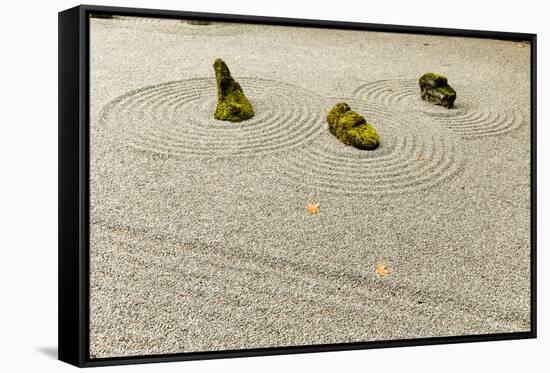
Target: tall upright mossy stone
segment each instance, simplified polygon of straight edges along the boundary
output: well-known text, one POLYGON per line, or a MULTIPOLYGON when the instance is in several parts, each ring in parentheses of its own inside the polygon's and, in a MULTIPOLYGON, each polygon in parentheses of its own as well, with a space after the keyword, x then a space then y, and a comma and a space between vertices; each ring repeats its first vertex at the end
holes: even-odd
POLYGON ((254 114, 251 104, 245 96, 241 87, 232 77, 230 71, 224 61, 220 59, 216 59, 214 65, 217 87, 217 94, 218 102, 215 114, 214 115, 215 119, 234 122, 238 122, 252 118, 254 114))
POLYGON ((367 123, 364 117, 355 112, 345 103, 338 103, 331 109, 327 115, 327 120, 330 132, 339 139, 342 143, 364 150, 374 150, 380 145, 380 138, 376 130, 371 124, 367 123))
POLYGON ((447 79, 445 76, 435 73, 426 73, 419 79, 419 83, 421 91, 421 95, 422 99, 428 102, 448 108, 452 107, 456 98, 456 91, 447 83, 447 79))

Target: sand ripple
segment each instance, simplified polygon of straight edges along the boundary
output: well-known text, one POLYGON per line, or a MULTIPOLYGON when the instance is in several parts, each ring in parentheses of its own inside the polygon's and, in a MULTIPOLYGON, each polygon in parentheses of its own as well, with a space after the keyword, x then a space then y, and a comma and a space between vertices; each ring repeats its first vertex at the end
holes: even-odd
POLYGON ((426 123, 422 123, 413 116, 393 113, 385 106, 357 100, 337 99, 346 102, 376 127, 382 139, 381 147, 373 151, 361 151, 341 143, 326 130, 322 136, 312 141, 309 145, 298 150, 294 156, 282 158, 279 167, 280 173, 287 176, 296 183, 305 187, 334 193, 359 194, 371 195, 408 192, 432 186, 451 177, 460 169, 461 159, 461 151, 459 145, 448 131, 426 123))
POLYGON ((473 93, 468 91, 467 87, 457 87, 458 97, 453 108, 449 109, 427 103, 421 99, 417 81, 409 79, 385 80, 371 82, 357 87, 353 92, 354 97, 380 103, 391 107, 398 111, 415 112, 428 116, 441 125, 446 127, 461 138, 474 138, 500 135, 516 129, 525 121, 521 112, 517 110, 503 110, 493 111, 480 106, 472 99, 473 93))
POLYGON ((189 80, 175 81, 145 87, 126 93, 107 104, 102 117, 103 125, 119 132, 127 139, 126 143, 133 149, 171 156, 188 157, 252 156, 279 151, 287 151, 316 136, 325 129, 324 120, 324 112, 321 98, 298 87, 271 80, 252 78, 237 78, 254 107, 255 115, 252 119, 238 123, 220 121, 212 118, 217 103, 215 81, 211 78, 198 78, 189 80))

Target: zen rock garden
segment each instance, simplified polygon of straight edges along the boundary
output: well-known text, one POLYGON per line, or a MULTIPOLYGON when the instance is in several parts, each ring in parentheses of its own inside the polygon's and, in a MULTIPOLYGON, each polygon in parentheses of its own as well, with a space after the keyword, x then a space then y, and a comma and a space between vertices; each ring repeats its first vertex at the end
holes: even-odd
POLYGON ((421 91, 421 95, 422 99, 428 102, 448 108, 452 108, 453 105, 456 98, 456 91, 447 83, 447 79, 445 76, 435 73, 426 73, 419 79, 419 83, 421 91))
MULTIPOLYGON (((337 104, 328 112, 326 119, 329 125, 328 129, 338 140, 345 144, 361 150, 373 150, 379 147, 381 139, 375 127, 366 121, 364 117, 352 110, 348 104, 342 102, 337 104)), ((215 119, 234 122, 239 122, 249 119, 255 115, 251 104, 245 95, 240 85, 232 78, 229 68, 223 60, 217 58, 213 64, 215 72, 218 102, 214 117, 215 119)), ((456 91, 448 84, 445 76, 435 73, 426 73, 419 80, 422 99, 430 103, 452 109, 456 96, 456 91)))

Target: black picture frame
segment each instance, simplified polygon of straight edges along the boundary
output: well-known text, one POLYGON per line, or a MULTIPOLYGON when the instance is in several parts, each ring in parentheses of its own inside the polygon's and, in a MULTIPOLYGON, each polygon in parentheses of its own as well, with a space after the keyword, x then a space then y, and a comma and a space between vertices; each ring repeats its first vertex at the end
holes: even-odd
POLYGON ((58 277, 59 333, 59 360, 80 367, 225 358, 379 348, 504 340, 536 338, 537 305, 536 288, 536 82, 537 34, 390 25, 318 20, 250 16, 162 10, 81 5, 59 13, 58 55, 59 103, 59 241, 58 251, 59 269, 58 277), (201 352, 94 359, 89 358, 89 133, 89 13, 114 15, 196 19, 302 27, 307 26, 342 29, 499 39, 506 40, 525 40, 531 42, 531 109, 530 113, 531 139, 531 199, 531 328, 530 332, 430 338, 321 345, 285 347, 209 352, 201 352))

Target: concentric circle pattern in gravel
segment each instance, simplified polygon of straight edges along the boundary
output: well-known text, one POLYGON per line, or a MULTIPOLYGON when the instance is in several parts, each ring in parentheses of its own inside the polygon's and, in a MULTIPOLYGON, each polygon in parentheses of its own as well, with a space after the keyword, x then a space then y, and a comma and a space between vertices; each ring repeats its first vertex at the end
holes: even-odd
POLYGON ((217 120, 213 117, 217 102, 215 79, 209 78, 198 78, 186 80, 169 82, 137 89, 120 96, 107 105, 102 118, 105 126, 112 130, 119 131, 127 138, 127 144, 136 150, 179 157, 190 157, 203 156, 207 157, 259 155, 279 151, 287 151, 319 134, 324 128, 324 115, 320 98, 300 88, 276 81, 253 78, 237 78, 253 106, 256 115, 249 120, 241 122, 230 122, 217 120))
POLYGON ((311 142, 306 147, 302 147, 292 156, 283 158, 279 164, 280 172, 288 176, 296 183, 333 193, 378 195, 376 194, 401 193, 422 189, 435 185, 451 177, 459 170, 462 157, 460 145, 446 129, 422 121, 416 116, 391 113, 391 109, 383 105, 348 99, 335 99, 333 103, 346 102, 376 128, 381 137, 381 146, 375 150, 369 151, 359 150, 341 143, 326 129, 323 134, 311 142))
POLYGON ((398 79, 396 80, 382 80, 367 83, 356 88, 353 92, 354 97, 380 103, 396 110, 407 112, 415 112, 430 117, 436 122, 452 130, 456 135, 466 139, 500 135, 514 130, 524 123, 524 118, 520 110, 492 110, 490 105, 483 105, 475 101, 475 93, 465 87, 457 86, 457 99, 453 107, 449 109, 428 103, 421 99, 419 86, 417 81, 412 79, 398 79))

